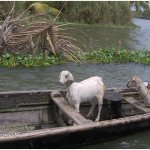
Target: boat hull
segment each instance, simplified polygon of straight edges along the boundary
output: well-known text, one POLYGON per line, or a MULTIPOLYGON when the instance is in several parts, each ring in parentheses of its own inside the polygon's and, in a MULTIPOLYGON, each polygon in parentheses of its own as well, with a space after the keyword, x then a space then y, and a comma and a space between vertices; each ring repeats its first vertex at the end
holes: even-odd
POLYGON ((81 105, 81 114, 77 114, 73 108, 66 102, 65 97, 66 91, 62 91, 57 96, 53 96, 51 90, 39 91, 0 92, 0 109, 0 148, 77 148, 84 145, 102 142, 135 132, 139 131, 144 130, 150 127, 150 109, 142 107, 136 104, 137 103, 136 99, 139 99, 138 92, 134 90, 128 89, 118 89, 119 93, 123 96, 119 96, 110 93, 115 89, 108 89, 108 92, 106 92, 104 97, 105 101, 103 105, 101 119, 100 121, 95 123, 94 121, 97 114, 97 109, 95 110, 93 118, 89 120, 85 117, 90 107, 89 103, 81 105), (120 104, 116 106, 119 107, 119 111, 121 108, 121 115, 113 117, 111 109, 111 105, 115 103, 120 104), (66 123, 68 120, 68 116, 75 121, 76 125, 69 125, 66 123), (22 127, 14 126, 17 124, 22 124, 22 127), (65 113, 60 113, 59 109, 63 110, 65 113), (29 128, 22 128, 27 126, 29 128))
POLYGON ((96 123, 90 123, 92 124, 74 126, 66 127, 60 127, 56 129, 46 129, 34 131, 35 132, 26 133, 7 138, 8 139, 1 139, 0 142, 0 148, 69 148, 78 147, 82 145, 89 144, 91 144, 101 142, 112 139, 139 131, 141 131, 141 129, 146 129, 150 127, 150 114, 146 114, 142 115, 134 116, 123 118, 117 119, 113 119, 109 121, 104 121, 96 123))

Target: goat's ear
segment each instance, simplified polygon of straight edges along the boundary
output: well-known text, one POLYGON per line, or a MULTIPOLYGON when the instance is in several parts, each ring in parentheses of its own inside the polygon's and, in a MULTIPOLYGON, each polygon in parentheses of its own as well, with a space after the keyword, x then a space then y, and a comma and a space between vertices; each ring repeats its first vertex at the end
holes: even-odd
POLYGON ((73 82, 73 80, 69 80, 66 82, 66 86, 70 86, 73 82))

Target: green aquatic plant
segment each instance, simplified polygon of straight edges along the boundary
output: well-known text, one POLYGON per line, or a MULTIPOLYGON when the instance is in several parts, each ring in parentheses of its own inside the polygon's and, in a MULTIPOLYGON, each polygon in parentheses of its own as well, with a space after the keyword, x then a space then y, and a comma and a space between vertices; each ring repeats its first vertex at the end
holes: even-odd
POLYGON ((119 49, 118 54, 116 54, 116 49, 114 48, 110 48, 112 49, 103 49, 95 50, 88 52, 84 52, 82 56, 82 54, 77 54, 80 60, 80 61, 85 62, 91 62, 108 63, 112 62, 123 63, 135 62, 137 63, 150 64, 150 51, 138 50, 133 50, 119 49))
MULTIPOLYGON (((85 52, 80 51, 74 54, 77 59, 79 60, 78 63, 83 63, 87 62, 94 63, 110 63, 114 62, 119 63, 128 63, 132 62, 146 64, 150 64, 150 51, 137 50, 133 50, 119 49, 116 54, 116 49, 114 48, 108 49, 104 48, 106 49, 102 49, 85 52)), ((52 65, 65 63, 72 62, 73 62, 73 60, 69 60, 64 57, 62 57, 58 55, 51 55, 51 56, 40 54, 34 56, 25 54, 21 54, 17 53, 16 54, 6 53, 0 57, 0 66, 13 67, 19 66, 30 67, 48 66, 52 65)))
POLYGON ((1 66, 10 67, 22 66, 27 67, 32 67, 45 66, 49 66, 51 65, 63 63, 63 62, 59 56, 43 56, 43 54, 36 55, 36 56, 29 55, 17 54, 13 54, 7 53, 3 55, 0 58, 0 64, 1 66))

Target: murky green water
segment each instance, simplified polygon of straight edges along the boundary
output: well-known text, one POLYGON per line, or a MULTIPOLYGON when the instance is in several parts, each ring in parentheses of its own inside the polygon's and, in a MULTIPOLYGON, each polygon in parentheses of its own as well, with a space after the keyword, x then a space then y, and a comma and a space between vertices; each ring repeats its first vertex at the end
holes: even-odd
MULTIPOLYGON (((92 64, 88 63, 79 65, 72 63, 70 64, 56 65, 49 67, 31 68, 33 69, 27 68, 0 68, 0 91, 21 90, 53 89, 62 88, 58 83, 58 78, 60 71, 65 70, 70 70, 73 74, 76 81, 80 81, 89 77, 97 75, 102 77, 106 87, 125 87, 128 80, 132 75, 138 75, 145 81, 150 81, 150 65, 144 65, 131 63, 127 64, 118 64, 114 63, 110 64, 92 64)), ((141 28, 135 29, 107 29, 96 27, 89 28, 89 27, 82 27, 83 32, 79 32, 82 33, 86 33, 86 36, 83 34, 84 39, 87 43, 86 45, 90 50, 101 47, 114 47, 118 45, 118 41, 122 41, 122 47, 126 48, 135 49, 150 50, 150 21, 138 19, 134 21, 141 26, 141 28)), ((82 148, 120 148, 120 149, 127 148, 150 148, 150 130, 134 134, 114 140, 107 142, 94 145, 87 146, 82 148)))
POLYGON ((93 50, 101 48, 113 48, 111 47, 117 48, 119 44, 119 41, 121 41, 121 48, 129 49, 134 50, 150 50, 150 26, 150 20, 137 19, 133 19, 133 22, 137 25, 141 27, 139 28, 132 29, 124 28, 110 28, 94 26, 88 27, 90 26, 81 26, 77 27, 76 34, 74 31, 76 30, 73 30, 73 34, 78 40, 79 38, 79 45, 83 44, 82 48, 85 50, 93 50))

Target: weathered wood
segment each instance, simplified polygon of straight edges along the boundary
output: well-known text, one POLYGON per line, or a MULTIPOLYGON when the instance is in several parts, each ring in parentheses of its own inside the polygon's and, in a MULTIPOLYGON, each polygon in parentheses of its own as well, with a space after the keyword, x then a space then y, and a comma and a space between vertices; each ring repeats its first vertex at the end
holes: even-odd
POLYGON ((139 94, 139 92, 125 92, 127 93, 122 93, 123 96, 130 96, 139 94))
POLYGON ((53 115, 53 109, 51 108, 40 108, 36 110, 32 110, 18 111, 4 113, 0 113, 0 130, 1 132, 1 128, 4 126, 6 130, 10 127, 12 126, 17 132, 23 131, 21 128, 21 131, 19 126, 19 129, 16 125, 26 124, 30 126, 32 126, 36 128, 37 126, 39 127, 43 127, 43 125, 47 125, 45 126, 50 127, 49 125, 54 124, 53 127, 55 126, 55 127, 59 126, 56 124, 56 121, 53 115))
POLYGON ((139 102, 139 105, 137 100, 136 100, 132 97, 127 97, 123 99, 126 101, 141 111, 145 113, 149 113, 150 112, 150 108, 146 108, 141 105, 139 102))
POLYGON ((109 101, 121 101, 123 98, 122 94, 120 94, 118 90, 105 90, 104 96, 104 100, 105 99, 109 101))
POLYGON ((62 118, 61 113, 60 115, 60 110, 58 109, 56 105, 53 106, 54 113, 53 113, 55 117, 56 121, 59 126, 65 127, 66 125, 63 119, 62 118))
POLYGON ((36 106, 39 105, 47 105, 51 103, 49 94, 52 91, 21 91, 15 92, 11 91, 13 92, 0 92, 0 112, 7 109, 18 109, 18 108, 27 106, 30 107, 36 105, 36 106))
MULTIPOLYGON (((92 130, 97 130, 95 131, 99 132, 104 129, 108 127, 112 128, 113 126, 115 131, 117 126, 118 127, 120 124, 122 130, 127 128, 125 126, 123 129, 123 125, 129 125, 136 122, 135 126, 131 126, 129 127, 133 128, 136 126, 140 126, 140 124, 139 122, 142 121, 144 122, 145 120, 149 121, 146 123, 150 124, 149 119, 150 121, 150 113, 148 113, 146 114, 138 115, 134 116, 117 119, 114 119, 106 121, 102 121, 100 122, 87 124, 75 126, 63 127, 52 129, 48 129, 38 130, 31 132, 27 132, 22 134, 18 134, 14 136, 8 137, 0 137, 0 143, 5 142, 17 141, 33 139, 45 137, 51 137, 53 138, 57 136, 63 137, 60 135, 67 135, 73 133, 77 133, 78 131, 78 134, 82 132, 87 133, 92 130), (137 121, 138 123, 136 123, 137 121)), ((119 128, 117 131, 118 132, 119 128)))
POLYGON ((0 92, 0 95, 10 95, 23 94, 32 94, 37 93, 35 94, 40 93, 48 93, 53 91, 51 90, 31 90, 29 91, 8 91, 0 92))
POLYGON ((92 121, 86 119, 81 115, 77 112, 76 111, 69 103, 68 104, 61 95, 60 96, 58 91, 54 91, 51 93, 51 97, 54 103, 60 108, 63 113, 64 113, 72 120, 78 125, 90 123, 92 123, 92 121))
MULTIPOLYGON (((122 111, 124 118, 105 120, 108 119, 105 115, 109 114, 108 110, 110 102, 106 103, 103 108, 101 115, 105 118, 100 121, 96 123, 87 120, 82 116, 85 116, 89 110, 90 106, 89 104, 81 105, 81 115, 78 113, 65 101, 66 91, 60 91, 61 95, 58 91, 54 92, 50 90, 23 91, 9 92, 0 92, 0 104, 11 107, 16 107, 16 103, 20 108, 26 108, 31 107, 32 104, 38 104, 32 106, 38 110, 34 111, 29 110, 21 111, 17 111, 13 113, 8 112, 6 113, 0 113, 0 124, 1 128, 5 125, 5 121, 13 126, 13 125, 23 123, 27 124, 30 123, 32 128, 36 127, 30 131, 25 131, 22 126, 21 131, 24 130, 23 133, 17 133, 11 136, 0 136, 0 146, 5 148, 12 144, 11 148, 15 148, 20 143, 18 147, 31 142, 35 146, 37 145, 43 147, 43 145, 48 145, 52 148, 53 144, 57 147, 64 144, 70 144, 71 146, 74 144, 90 143, 91 142, 108 137, 112 134, 114 139, 114 135, 118 134, 118 136, 122 135, 122 131, 126 131, 124 132, 135 130, 135 128, 141 129, 142 128, 150 127, 150 113, 148 113, 147 108, 141 106, 137 104, 136 97, 138 100, 138 95, 133 93, 133 98, 136 98, 132 100, 132 94, 125 95, 126 93, 135 92, 135 90, 125 89, 120 89, 119 93, 123 94, 124 99, 123 101, 119 101, 122 105, 122 111), (62 122, 68 121, 68 117, 75 120, 79 125, 75 126, 57 127, 56 120, 60 122, 60 126, 62 126, 62 122), (44 100, 44 107, 49 106, 46 108, 38 109, 38 107, 44 100), (58 108, 58 106, 63 113, 62 117, 56 109, 54 110, 51 108, 58 108), (52 123, 53 127, 47 125, 48 121, 52 123), (34 126, 40 123, 44 126, 34 126), (67 118, 63 117, 68 114, 67 118), (5 105, 9 103, 12 105, 5 105)), ((94 118, 97 114, 97 108, 94 112, 94 118)), ((110 91, 114 91, 111 88, 110 91)))

